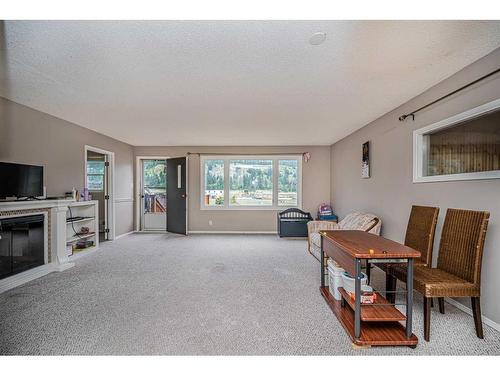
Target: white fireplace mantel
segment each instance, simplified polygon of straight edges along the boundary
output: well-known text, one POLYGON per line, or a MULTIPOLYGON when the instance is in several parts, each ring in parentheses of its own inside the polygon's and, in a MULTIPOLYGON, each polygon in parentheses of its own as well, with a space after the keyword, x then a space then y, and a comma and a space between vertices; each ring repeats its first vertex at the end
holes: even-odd
POLYGON ((55 200, 47 199, 49 200, 42 199, 44 200, 6 200, 0 201, 0 215, 2 215, 2 212, 8 211, 19 210, 26 210, 42 208, 65 207, 76 201, 73 199, 65 199, 55 200))
POLYGON ((26 216, 36 214, 35 210, 37 210, 45 216, 44 224, 45 238, 44 248, 45 258, 45 264, 26 271, 0 280, 0 293, 45 275, 52 272, 59 272, 73 267, 74 263, 70 262, 66 250, 66 234, 67 224, 66 219, 68 206, 76 202, 71 199, 65 199, 61 200, 40 200, 18 201, 0 201, 0 218, 26 216), (49 242, 50 244, 50 258, 48 257, 49 251, 49 242), (49 214, 50 216, 50 229, 49 226, 49 214))

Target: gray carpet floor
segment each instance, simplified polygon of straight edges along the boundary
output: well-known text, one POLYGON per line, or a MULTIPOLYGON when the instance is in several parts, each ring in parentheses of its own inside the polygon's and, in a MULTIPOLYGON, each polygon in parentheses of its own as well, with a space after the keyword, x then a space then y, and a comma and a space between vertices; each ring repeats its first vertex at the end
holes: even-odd
MULTIPOLYGON (((81 355, 130 354, 197 355, 460 355, 500 354, 500 333, 485 325, 485 340, 476 339, 472 317, 447 304, 445 316, 433 309, 431 343, 422 340, 422 299, 417 293, 414 314, 415 333, 421 339, 417 348, 354 348, 340 324, 335 318, 319 293, 319 263, 306 252, 306 241, 281 239, 268 235, 194 235, 187 237, 162 234, 134 234, 100 246, 100 250, 76 260, 76 266, 61 273, 53 273, 0 295, 0 354, 81 355)), ((380 283, 383 277, 374 270, 374 284, 380 283)))

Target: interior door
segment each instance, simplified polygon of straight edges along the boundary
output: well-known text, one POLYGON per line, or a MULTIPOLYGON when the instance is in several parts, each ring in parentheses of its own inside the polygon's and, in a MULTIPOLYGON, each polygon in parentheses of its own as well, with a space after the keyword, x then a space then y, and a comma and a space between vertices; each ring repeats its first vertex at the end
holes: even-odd
POLYGON ((101 242, 109 240, 109 227, 108 223, 109 213, 109 198, 110 200, 109 191, 109 156, 105 154, 105 160, 104 167, 105 165, 104 186, 104 232, 102 236, 100 232, 99 242, 101 242))
POLYGON ((167 216, 167 231, 174 233, 186 234, 187 228, 187 161, 185 156, 180 158, 167 159, 167 192, 169 207, 169 212, 167 216))
POLYGON ((109 192, 109 155, 97 152, 91 150, 87 150, 87 156, 86 185, 93 199, 98 201, 99 210, 98 215, 99 222, 98 224, 99 240, 100 242, 108 240, 109 230, 108 220, 109 214, 109 203, 110 199, 109 192))

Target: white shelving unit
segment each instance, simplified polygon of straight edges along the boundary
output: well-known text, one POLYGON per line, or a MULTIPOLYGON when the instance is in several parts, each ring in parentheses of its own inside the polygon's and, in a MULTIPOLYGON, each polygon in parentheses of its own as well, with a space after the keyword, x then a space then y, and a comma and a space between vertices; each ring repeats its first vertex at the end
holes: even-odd
POLYGON ((99 235, 98 204, 97 199, 92 201, 87 201, 73 202, 68 205, 68 210, 66 215, 67 219, 74 217, 81 217, 81 219, 73 221, 67 221, 66 226, 66 243, 67 253, 70 258, 83 253, 97 249, 99 245, 99 235), (94 242, 93 246, 82 249, 71 249, 79 240, 90 240, 94 242), (80 233, 83 227, 87 227, 90 229, 90 233, 77 235, 76 233, 80 233))

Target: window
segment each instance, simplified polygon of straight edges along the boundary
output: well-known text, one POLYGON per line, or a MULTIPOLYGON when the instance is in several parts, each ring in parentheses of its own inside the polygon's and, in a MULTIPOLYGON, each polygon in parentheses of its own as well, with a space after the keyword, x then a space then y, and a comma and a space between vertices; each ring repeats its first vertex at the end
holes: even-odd
POLYGON ((298 206, 298 160, 279 160, 278 194, 278 206, 298 206))
POLYGON ((201 202, 202 209, 280 209, 284 207, 300 207, 301 203, 300 189, 301 181, 301 156, 277 156, 264 157, 256 156, 229 156, 201 157, 201 189, 202 193, 201 202))
POLYGON ((204 179, 205 183, 204 194, 204 205, 209 206, 224 206, 224 160, 204 160, 204 179))
POLYGON ((105 161, 87 161, 87 188, 91 191, 104 191, 105 161))
MULTIPOLYGON (((167 190, 166 167, 166 159, 144 159, 142 167, 143 169, 143 183, 144 209, 144 214, 152 214, 165 213, 167 209, 167 199, 166 194, 167 190)), ((150 219, 151 215, 149 215, 148 222, 148 226, 152 224, 150 219)))
POLYGON ((229 197, 231 206, 273 206, 273 160, 243 160, 229 160, 229 176, 230 182, 229 197))
POLYGON ((164 160, 148 159, 143 161, 143 169, 144 187, 148 188, 152 190, 157 190, 166 191, 166 161, 164 160))
POLYGON ((496 178, 500 178, 500 100, 497 100, 414 132, 414 182, 424 182, 458 180, 496 178))

